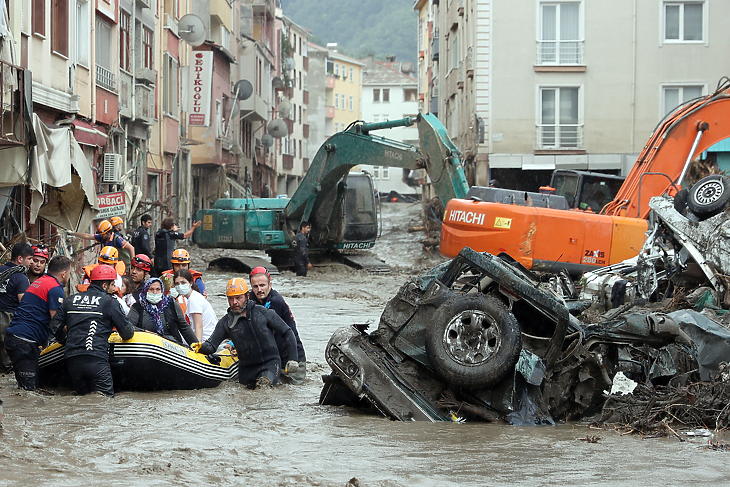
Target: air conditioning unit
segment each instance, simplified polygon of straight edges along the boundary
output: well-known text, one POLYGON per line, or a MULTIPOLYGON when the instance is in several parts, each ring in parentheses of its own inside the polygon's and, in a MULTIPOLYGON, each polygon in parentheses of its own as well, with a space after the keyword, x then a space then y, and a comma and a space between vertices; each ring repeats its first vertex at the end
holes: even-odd
POLYGON ((104 183, 112 183, 116 184, 121 182, 123 171, 123 159, 121 154, 109 153, 105 153, 103 161, 103 176, 102 178, 104 183))
POLYGON ((144 8, 151 8, 151 0, 137 0, 137 4, 143 7, 144 8))

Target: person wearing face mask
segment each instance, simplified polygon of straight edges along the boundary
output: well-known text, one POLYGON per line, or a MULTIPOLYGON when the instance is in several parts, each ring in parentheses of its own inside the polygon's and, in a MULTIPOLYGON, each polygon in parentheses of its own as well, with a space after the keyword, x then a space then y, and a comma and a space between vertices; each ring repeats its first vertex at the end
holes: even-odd
POLYGON ((174 273, 174 281, 175 289, 178 294, 183 300, 185 315, 199 341, 205 341, 213 332, 217 322, 217 317, 211 305, 204 296, 192 288, 194 280, 190 271, 186 269, 181 269, 174 273))
POLYGON ((18 387, 27 390, 33 390, 37 389, 38 362, 40 350, 47 345, 52 329, 50 322, 61 308, 64 300, 64 287, 68 281, 71 271, 71 260, 64 256, 55 256, 48 265, 48 273, 36 280, 27 288, 7 330, 5 346, 12 362, 18 387))
POLYGON ((52 320, 51 327, 58 341, 65 344, 64 355, 68 372, 77 395, 96 392, 109 396, 114 396, 113 380, 109 360, 109 339, 114 327, 124 341, 133 337, 134 329, 122 310, 117 300, 110 294, 114 289, 114 282, 117 277, 117 271, 112 267, 103 263, 93 269, 90 276, 91 282, 88 290, 71 296, 64 300, 63 306, 52 320))
POLYGON ((198 341, 190 326, 187 322, 181 309, 176 301, 163 293, 164 289, 162 281, 158 278, 152 278, 145 282, 137 297, 137 301, 132 307, 128 316, 129 321, 137 328, 156 333, 179 344, 183 344, 183 337, 188 346, 198 341))

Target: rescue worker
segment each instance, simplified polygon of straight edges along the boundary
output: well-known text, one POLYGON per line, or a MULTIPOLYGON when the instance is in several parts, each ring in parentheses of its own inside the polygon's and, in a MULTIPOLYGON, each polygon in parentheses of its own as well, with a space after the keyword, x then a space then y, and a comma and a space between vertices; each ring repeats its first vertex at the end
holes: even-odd
POLYGON ((180 248, 173 251, 170 260, 172 268, 165 271, 162 274, 163 279, 167 280, 174 276, 174 274, 180 270, 189 270, 193 279, 194 289, 207 298, 207 294, 206 287, 202 279, 202 273, 198 271, 190 269, 190 264, 191 260, 189 252, 184 249, 180 248))
POLYGON ((249 275, 249 279, 251 286, 249 293, 249 299, 255 300, 256 304, 272 310, 287 324, 295 335, 297 346, 297 358, 299 365, 296 376, 292 378, 298 381, 305 379, 306 373, 306 355, 296 327, 296 323, 292 312, 285 300, 277 291, 272 289, 272 279, 270 274, 266 268, 261 265, 252 269, 249 275))
POLYGON ((282 360, 286 363, 283 373, 294 373, 298 366, 297 360, 296 340, 291 329, 274 311, 255 304, 254 300, 248 300, 248 286, 244 278, 234 278, 228 281, 226 291, 229 307, 226 315, 219 320, 211 337, 203 343, 197 342, 190 347, 195 351, 206 354, 214 353, 223 340, 230 339, 235 346, 239 359, 238 381, 250 388, 264 387, 279 384, 282 360))
POLYGON ((162 220, 162 228, 155 233, 155 253, 154 258, 156 275, 160 275, 165 271, 172 268, 170 260, 172 252, 175 248, 175 244, 174 240, 180 240, 189 238, 193 234, 194 230, 200 226, 202 222, 195 222, 189 230, 183 233, 179 232, 179 228, 172 217, 168 217, 162 220))
POLYGON ((33 245, 33 254, 30 265, 26 274, 31 284, 33 282, 46 273, 46 265, 49 258, 49 253, 48 248, 42 245, 33 245))
POLYGON ((112 246, 119 250, 126 249, 130 256, 130 258, 134 257, 135 253, 134 247, 122 237, 114 232, 114 227, 110 221, 106 220, 102 220, 98 225, 96 234, 91 234, 79 232, 72 232, 68 235, 86 240, 94 240, 104 246, 112 246))
POLYGON ((124 221, 121 217, 117 216, 112 216, 114 217, 109 218, 109 222, 112 224, 113 230, 116 234, 123 237, 124 233, 124 221))
MULTIPOLYGON (((124 221, 120 216, 114 216, 108 219, 111 224, 112 224, 113 230, 116 236, 128 242, 131 247, 134 248, 133 244, 129 242, 129 238, 125 236, 124 229, 124 221)), ((124 247, 119 249, 119 258, 128 266, 133 255, 136 255, 136 249, 134 254, 129 254, 128 248, 124 247)))
POLYGON ((164 295, 164 286, 160 278, 150 278, 144 285, 136 298, 136 302, 132 307, 128 316, 131 323, 138 328, 158 334, 170 340, 182 345, 184 340, 189 345, 199 341, 185 318, 179 305, 174 299, 164 295))
POLYGON ((151 239, 149 231, 152 225, 152 217, 148 214, 144 214, 140 220, 140 225, 137 230, 133 232, 131 242, 135 249, 136 255, 143 254, 148 256, 152 256, 151 239))
POLYGON ((131 286, 128 290, 127 298, 127 304, 131 306, 135 299, 135 294, 139 292, 146 281, 150 278, 150 274, 152 270, 152 261, 146 254, 138 254, 131 260, 129 272, 130 282, 131 286))
POLYGON ((76 285, 77 291, 82 292, 87 290, 91 282, 91 274, 95 268, 101 265, 108 265, 114 267, 118 275, 115 281, 115 285, 117 288, 121 286, 121 276, 125 274, 126 268, 125 264, 119 260, 119 254, 117 249, 111 246, 103 247, 97 259, 97 263, 88 265, 83 267, 84 277, 81 283, 76 285))
POLYGON ((307 271, 312 268, 312 266, 309 260, 309 255, 308 251, 309 247, 309 234, 311 230, 311 224, 305 221, 300 224, 299 231, 296 235, 293 243, 294 249, 294 259, 296 275, 298 276, 307 277, 307 271))
POLYGON ((63 256, 55 256, 48 265, 48 273, 35 280, 26 290, 6 334, 6 347, 12 362, 18 387, 27 390, 35 390, 38 385, 38 362, 41 349, 46 346, 52 333, 52 329, 49 323, 63 305, 64 295, 64 287, 70 277, 72 261, 67 257, 63 256))
POLYGON ((85 394, 91 392, 98 392, 108 396, 114 396, 113 380, 109 360, 109 339, 114 327, 124 341, 134 336, 134 330, 118 303, 111 294, 117 274, 115 269, 108 265, 99 265, 91 272, 91 284, 88 290, 71 296, 65 300, 63 306, 53 319, 52 328, 58 341, 65 344, 64 356, 73 387, 77 394, 85 394))
POLYGON ((25 242, 13 244, 10 261, 0 267, 0 370, 6 373, 12 369, 10 357, 6 353, 4 342, 6 328, 10 325, 13 315, 30 283, 25 273, 27 268, 31 265, 33 250, 31 245, 25 242))

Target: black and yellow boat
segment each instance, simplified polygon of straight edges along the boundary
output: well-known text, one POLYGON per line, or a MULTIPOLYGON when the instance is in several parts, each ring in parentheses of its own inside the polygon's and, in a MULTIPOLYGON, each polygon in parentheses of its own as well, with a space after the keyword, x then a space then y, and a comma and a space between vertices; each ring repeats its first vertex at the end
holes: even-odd
MULTIPOLYGON (((225 351, 219 355, 209 356, 194 352, 190 349, 151 332, 136 331, 131 339, 125 341, 115 332, 110 337, 110 362, 113 375, 115 390, 135 390, 142 391, 210 388, 215 387, 223 381, 237 378, 238 370, 238 359, 225 351)), ((46 387, 69 386, 70 382, 66 371, 63 344, 54 343, 42 350, 39 361, 39 377, 41 385, 46 387)))

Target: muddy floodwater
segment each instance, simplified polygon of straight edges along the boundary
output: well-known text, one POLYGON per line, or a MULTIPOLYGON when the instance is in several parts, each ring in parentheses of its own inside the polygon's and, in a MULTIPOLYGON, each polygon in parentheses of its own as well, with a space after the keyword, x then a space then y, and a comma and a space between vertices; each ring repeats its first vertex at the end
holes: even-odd
MULTIPOLYGON (((308 279, 297 279, 289 272, 275 277, 275 287, 286 296, 293 309, 309 361, 308 379, 302 386, 285 385, 272 390, 250 391, 232 382, 209 390, 147 393, 122 392, 112 399, 93 396, 77 397, 63 391, 51 396, 16 391, 12 376, 0 375, 0 397, 4 402, 4 425, 0 433, 0 485, 186 485, 308 485, 343 486, 353 476, 366 486, 523 485, 681 485, 726 485, 730 479, 729 454, 705 450, 706 438, 679 443, 676 439, 645 439, 573 425, 519 428, 504 425, 399 423, 344 408, 318 406, 320 375, 329 371, 322 355, 328 339, 337 326, 371 321, 375 327, 384 303, 415 268, 423 265, 416 236, 403 231, 417 210, 407 205, 386 205, 384 235, 378 252, 388 257, 389 263, 403 262, 403 268, 390 275, 373 275, 336 266, 316 269, 308 279), (594 444, 578 440, 589 434, 602 438, 594 444)), ((209 272, 205 278, 211 290, 211 301, 219 316, 225 312, 224 284, 231 274, 209 272)))

